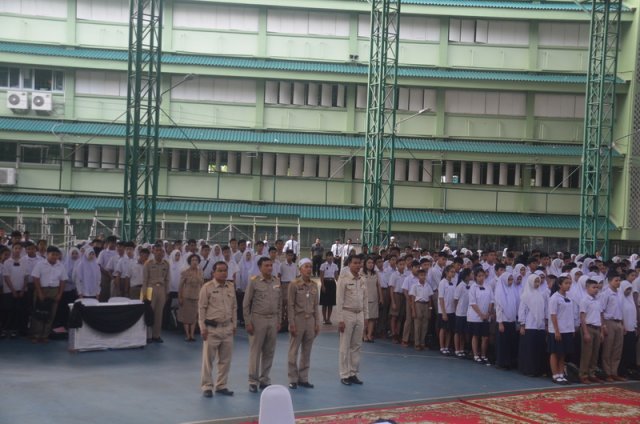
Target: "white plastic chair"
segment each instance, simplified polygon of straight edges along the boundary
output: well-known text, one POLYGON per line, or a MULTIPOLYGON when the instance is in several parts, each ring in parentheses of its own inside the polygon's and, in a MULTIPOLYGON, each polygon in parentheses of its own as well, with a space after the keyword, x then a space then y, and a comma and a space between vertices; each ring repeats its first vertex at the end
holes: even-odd
POLYGON ((98 300, 99 299, 91 298, 83 298, 78 300, 84 305, 96 305, 100 303, 98 300))
POLYGON ((108 301, 108 303, 130 303, 130 299, 126 297, 111 297, 108 301))
POLYGON ((295 418, 290 394, 288 389, 281 385, 271 385, 262 391, 260 401, 259 424, 295 424, 295 418))

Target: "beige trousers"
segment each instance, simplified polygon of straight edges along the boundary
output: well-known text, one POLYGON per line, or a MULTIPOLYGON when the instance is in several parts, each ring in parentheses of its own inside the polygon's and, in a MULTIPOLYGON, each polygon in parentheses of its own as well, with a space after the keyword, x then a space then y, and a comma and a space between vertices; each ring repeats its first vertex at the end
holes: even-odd
POLYGON ((345 324, 344 332, 340 333, 339 354, 339 370, 340 378, 348 378, 357 375, 359 368, 363 332, 364 328, 364 316, 363 312, 356 313, 343 310, 343 320, 345 324))
POLYGON ((230 369, 234 341, 232 324, 229 324, 223 327, 219 326, 215 328, 207 326, 207 340, 203 342, 203 352, 201 378, 201 387, 203 391, 208 390, 220 390, 226 388, 230 369), (212 376, 213 364, 217 358, 217 379, 214 387, 212 376))
POLYGON ((307 319, 305 314, 299 314, 294 318, 289 317, 294 320, 296 331, 296 337, 290 336, 288 356, 288 378, 290 383, 309 382, 309 374, 311 350, 313 342, 315 338, 315 320, 313 315, 308 315, 307 319), (301 349, 300 355, 298 361, 298 353, 301 349))
POLYGON ((280 317, 275 315, 263 315, 253 314, 252 323, 254 330, 254 334, 249 336, 249 384, 270 384, 270 371, 272 366, 275 350, 277 334, 277 327, 280 317))

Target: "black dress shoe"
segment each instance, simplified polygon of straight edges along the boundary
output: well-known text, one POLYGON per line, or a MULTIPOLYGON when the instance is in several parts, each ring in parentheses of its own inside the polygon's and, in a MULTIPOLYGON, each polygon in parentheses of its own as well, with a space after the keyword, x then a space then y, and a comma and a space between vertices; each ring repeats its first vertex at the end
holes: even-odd
POLYGON ((162 338, 160 337, 156 338, 153 338, 153 342, 159 343, 163 343, 164 342, 162 338))
POLYGON ((358 377, 354 375, 354 376, 349 377, 349 379, 353 384, 362 385, 363 383, 358 377))
POLYGON ((262 383, 259 386, 260 390, 262 390, 270 386, 270 384, 266 384, 262 383))
POLYGON ((254 384, 250 384, 249 387, 249 391, 253 393, 256 393, 258 390, 258 386, 254 384))
POLYGON ((350 379, 351 378, 343 378, 339 381, 344 385, 345 385, 349 386, 353 384, 352 383, 350 379))
POLYGON ((297 389, 298 385, 297 383, 289 383, 288 387, 291 389, 297 389))
POLYGON ((222 389, 220 389, 215 392, 216 394, 228 396, 233 396, 234 392, 229 390, 226 388, 222 389))
POLYGON ((212 390, 205 390, 203 393, 203 397, 209 398, 213 397, 213 393, 212 390))
POLYGON ((153 341, 153 339, 152 338, 148 338, 147 340, 147 344, 151 344, 153 341))
POLYGON ((298 386, 306 388, 314 388, 314 385, 308 382, 298 382, 298 386))

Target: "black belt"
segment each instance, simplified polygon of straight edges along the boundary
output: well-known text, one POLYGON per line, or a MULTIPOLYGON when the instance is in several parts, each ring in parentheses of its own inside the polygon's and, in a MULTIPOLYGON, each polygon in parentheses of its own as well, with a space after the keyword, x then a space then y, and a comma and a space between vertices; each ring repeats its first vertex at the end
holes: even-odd
POLYGON ((429 303, 429 301, 417 301, 414 303, 418 303, 425 304, 429 303))
POLYGON ((617 323, 621 323, 623 321, 619 319, 617 319, 605 318, 605 321, 612 321, 617 323))
POLYGON ((216 320, 211 320, 205 319, 204 321, 206 326, 215 328, 219 327, 223 327, 229 325, 230 323, 230 321, 220 322, 214 321, 216 320))
POLYGON ((598 329, 598 330, 602 327, 590 324, 586 324, 588 325, 586 326, 594 329, 598 329))

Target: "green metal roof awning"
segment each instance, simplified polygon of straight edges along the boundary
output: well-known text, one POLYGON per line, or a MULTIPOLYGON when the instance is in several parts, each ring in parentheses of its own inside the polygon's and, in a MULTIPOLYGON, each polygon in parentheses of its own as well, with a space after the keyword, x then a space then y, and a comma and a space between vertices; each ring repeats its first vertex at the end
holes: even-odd
MULTIPOLYGON (((167 200, 158 200, 157 213, 179 213, 223 215, 255 215, 276 217, 291 216, 306 220, 337 221, 347 221, 356 222, 361 220, 362 214, 361 208, 352 208, 332 206, 283 204, 228 202, 221 201, 167 200)), ((565 230, 577 230, 579 226, 579 216, 567 215, 542 215, 503 213, 438 211, 411 209, 396 209, 393 216, 394 222, 412 224, 489 226, 565 230)), ((44 208, 51 209, 67 209, 71 212, 115 211, 122 208, 122 199, 116 198, 86 197, 65 197, 36 195, 0 193, 0 205, 5 209, 19 206, 24 209, 44 208)), ((610 227, 613 231, 616 227, 611 223, 610 227)))
MULTIPOLYGON (((366 64, 339 63, 251 58, 196 55, 165 53, 162 57, 162 63, 167 64, 230 68, 301 72, 315 72, 366 76, 369 72, 366 64)), ((462 70, 427 67, 404 67, 399 67, 398 76, 403 77, 434 79, 474 80, 493 81, 573 84, 586 84, 586 74, 564 73, 542 73, 507 71, 462 70)), ((124 62, 128 60, 127 50, 115 50, 92 48, 80 48, 52 45, 5 42, 0 42, 0 52, 33 55, 86 59, 118 61, 124 62)), ((618 83, 626 83, 622 79, 618 78, 618 83)))
MULTIPOLYGON (((518 1, 474 0, 401 0, 402 4, 451 7, 467 7, 511 9, 530 10, 561 11, 576 11, 591 10, 591 5, 587 3, 580 5, 570 1, 562 2, 546 2, 538 0, 531 1, 523 0, 518 1)), ((624 5, 622 9, 625 13, 632 10, 624 5)), ((363 2, 368 0, 359 0, 363 2)))
MULTIPOLYGON (((199 142, 241 143, 254 144, 349 148, 360 148, 364 146, 364 136, 297 132, 240 130, 232 129, 181 127, 160 127, 160 138, 168 140, 181 140, 199 142)), ((450 139, 437 139, 398 137, 396 150, 403 151, 449 152, 512 155, 554 156, 577 157, 582 156, 582 147, 578 145, 554 144, 529 144, 513 141, 493 141, 450 139)), ((125 138, 127 127, 123 124, 114 124, 91 122, 61 121, 46 119, 32 119, 0 117, 0 131, 42 133, 112 137, 125 138)))

